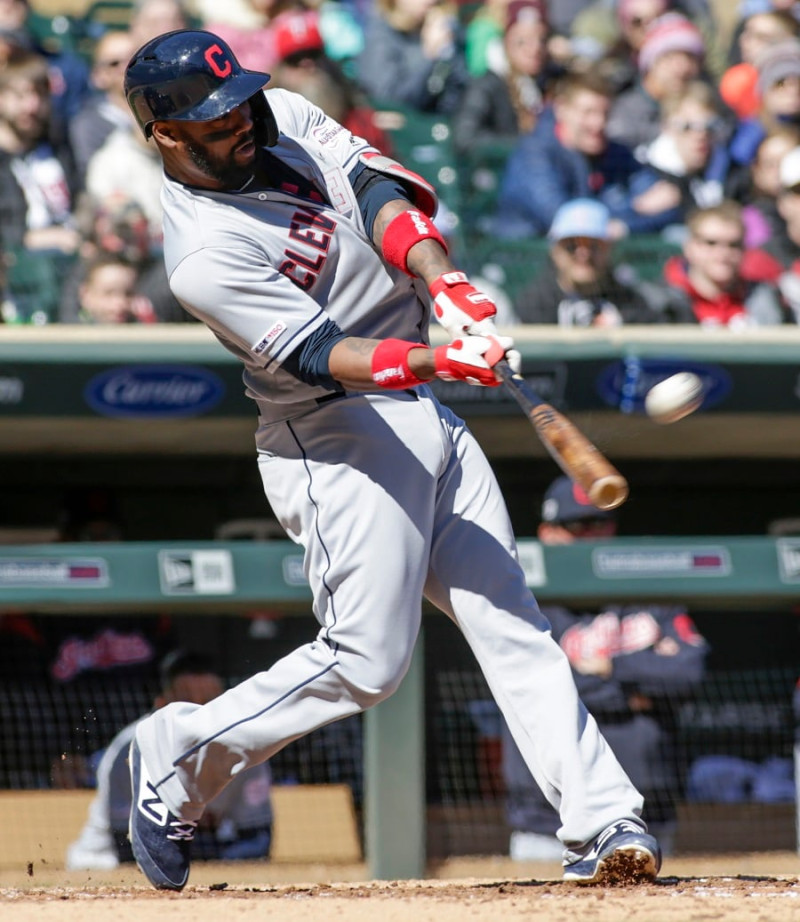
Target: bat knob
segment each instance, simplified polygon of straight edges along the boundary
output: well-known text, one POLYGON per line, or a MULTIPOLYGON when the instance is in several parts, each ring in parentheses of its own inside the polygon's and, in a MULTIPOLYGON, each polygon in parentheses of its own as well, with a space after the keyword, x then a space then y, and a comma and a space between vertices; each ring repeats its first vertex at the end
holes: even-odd
POLYGON ((627 481, 620 475, 607 475, 594 481, 586 492, 591 502, 598 508, 604 510, 612 510, 623 504, 628 497, 629 489, 627 481))

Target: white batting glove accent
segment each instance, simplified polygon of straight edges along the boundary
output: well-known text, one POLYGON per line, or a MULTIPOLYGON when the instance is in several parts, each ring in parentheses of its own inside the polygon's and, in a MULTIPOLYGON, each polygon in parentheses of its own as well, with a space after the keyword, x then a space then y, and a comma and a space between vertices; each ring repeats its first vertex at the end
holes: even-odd
POLYGON ((509 337, 499 337, 500 339, 509 341, 510 345, 506 350, 505 357, 514 374, 519 376, 521 373, 522 361, 521 354, 517 349, 513 348, 513 340, 509 337))
POLYGON ((438 347, 434 350, 436 375, 443 380, 454 381, 460 380, 474 385, 489 386, 496 386, 500 383, 493 369, 497 362, 504 358, 507 349, 513 345, 513 341, 510 337, 480 336, 464 336, 447 345, 438 347))

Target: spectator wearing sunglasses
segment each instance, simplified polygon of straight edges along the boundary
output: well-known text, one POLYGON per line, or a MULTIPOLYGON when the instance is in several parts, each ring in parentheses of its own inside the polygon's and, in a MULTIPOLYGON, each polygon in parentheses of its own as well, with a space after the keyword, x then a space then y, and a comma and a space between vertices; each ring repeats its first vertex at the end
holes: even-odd
POLYGON ((631 267, 613 265, 609 210, 603 204, 588 198, 570 201, 559 209, 549 232, 549 257, 544 269, 529 286, 522 290, 515 305, 515 311, 522 322, 585 327, 616 327, 623 324, 657 322, 660 317, 643 292, 633 284, 631 267))
POLYGON ((705 43, 701 32, 688 18, 677 12, 668 12, 651 23, 647 29, 637 56, 638 80, 629 88, 617 96, 608 120, 608 133, 610 138, 631 148, 638 156, 641 149, 652 142, 661 130, 661 106, 664 99, 682 92, 690 82, 704 78, 705 43))
POLYGON ((725 143, 721 136, 723 130, 715 92, 706 82, 698 80, 690 83, 678 92, 665 98, 661 104, 661 132, 641 153, 647 167, 634 177, 630 186, 635 211, 654 217, 653 231, 669 229, 682 238, 685 231, 685 220, 689 210, 717 205, 725 198, 734 198, 747 181, 745 168, 733 166, 725 143))
POLYGON ((761 250, 745 250, 742 208, 737 202, 726 200, 717 205, 692 212, 687 219, 688 234, 684 242, 682 255, 671 257, 664 266, 664 278, 673 295, 677 322, 698 324, 704 327, 737 330, 795 322, 793 317, 775 285, 778 277, 775 261, 761 250))
POLYGON ((74 153, 77 169, 83 183, 89 160, 116 128, 133 134, 134 125, 124 92, 123 85, 124 69, 137 46, 131 33, 125 30, 110 30, 100 37, 94 47, 90 77, 92 92, 69 124, 69 139, 74 153))

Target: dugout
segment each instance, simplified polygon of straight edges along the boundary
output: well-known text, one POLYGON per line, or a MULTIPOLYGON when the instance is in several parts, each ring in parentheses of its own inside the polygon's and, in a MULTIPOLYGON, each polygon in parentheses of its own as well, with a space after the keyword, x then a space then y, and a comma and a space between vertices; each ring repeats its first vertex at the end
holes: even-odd
MULTIPOLYGON (((540 597, 589 603, 602 597, 684 598, 713 649, 705 703, 683 714, 686 753, 733 752, 756 759, 789 754, 792 739, 791 690, 800 670, 796 611, 800 581, 800 540, 789 523, 780 534, 769 534, 774 522, 800 517, 800 329, 707 333, 694 328, 626 329, 608 332, 527 328, 516 332, 527 376, 553 404, 568 414, 628 477, 632 495, 620 512, 621 580, 598 571, 592 548, 537 551, 533 541, 540 499, 557 470, 513 402, 501 392, 438 384, 439 394, 467 418, 492 462, 506 496, 532 586, 540 597), (648 384, 684 367, 702 375, 709 395, 702 411, 672 427, 656 427, 640 410, 648 384), (657 549, 643 575, 641 551, 657 549), (705 562, 699 572, 692 563, 698 552, 705 562)), ((232 681, 314 632, 296 548, 281 541, 219 540, 221 525, 268 515, 252 452, 255 412, 243 395, 238 364, 199 326, 175 328, 0 328, 0 449, 5 489, 0 507, 0 615, 31 614, 46 624, 84 616, 119 625, 124 618, 168 616, 177 635, 221 652, 232 681), (66 507, 98 493, 111 498, 122 541, 56 544, 66 507), (77 585, 63 575, 75 559, 93 564, 96 583, 77 585)), ((505 835, 491 737, 470 702, 486 700, 481 680, 459 635, 444 619, 428 614, 425 627, 427 654, 417 676, 418 697, 408 707, 424 709, 426 759, 427 849, 430 857, 500 847, 505 835)), ((47 684, 37 705, 23 688, 3 697, 18 710, 1 721, 7 741, 22 724, 59 749, 59 724, 77 726, 80 745, 99 743, 118 717, 113 689, 101 682, 71 702, 47 684)), ((350 784, 362 819, 364 750, 360 724, 335 743, 310 739, 284 770, 288 779, 350 784), (326 761, 325 753, 337 747, 341 757, 326 761)), ((744 805, 738 810, 684 818, 696 842, 702 829, 749 831, 755 848, 784 843, 793 823, 794 805, 744 805)), ((123 710, 133 718, 148 698, 151 678, 144 677, 123 710)))

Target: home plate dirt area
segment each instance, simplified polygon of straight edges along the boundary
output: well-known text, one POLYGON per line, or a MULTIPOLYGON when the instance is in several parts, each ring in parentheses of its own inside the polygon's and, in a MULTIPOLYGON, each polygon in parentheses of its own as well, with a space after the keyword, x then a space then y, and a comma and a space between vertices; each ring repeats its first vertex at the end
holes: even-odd
POLYGON ((282 866, 252 863, 194 865, 189 886, 180 894, 153 891, 135 870, 126 868, 111 872, 65 872, 30 866, 25 873, 0 875, 0 916, 4 922, 47 922, 51 919, 72 922, 167 922, 174 920, 213 922, 255 918, 277 922, 320 922, 324 919, 346 922, 534 922, 634 922, 800 922, 800 856, 793 853, 762 853, 758 854, 667 859, 657 882, 638 886, 588 887, 560 881, 556 864, 511 862, 501 858, 453 860, 431 870, 431 879, 406 881, 367 881, 364 866, 282 866))

